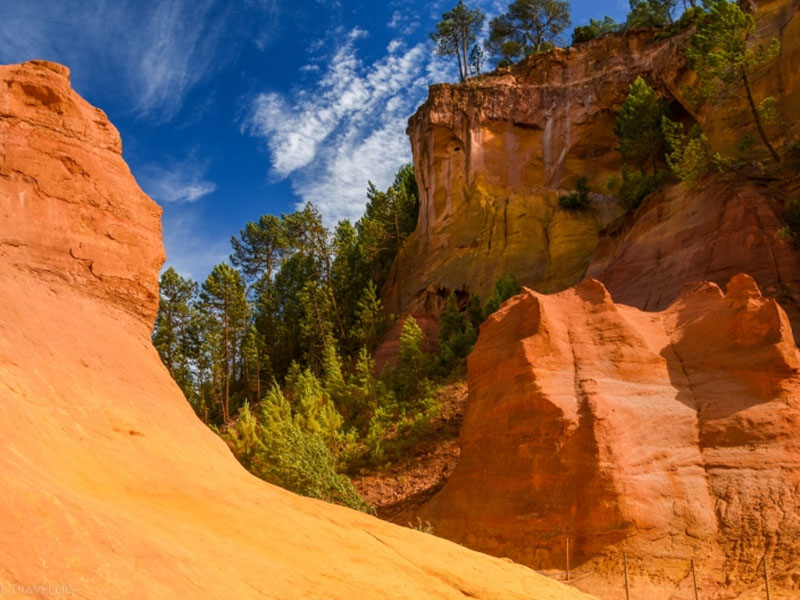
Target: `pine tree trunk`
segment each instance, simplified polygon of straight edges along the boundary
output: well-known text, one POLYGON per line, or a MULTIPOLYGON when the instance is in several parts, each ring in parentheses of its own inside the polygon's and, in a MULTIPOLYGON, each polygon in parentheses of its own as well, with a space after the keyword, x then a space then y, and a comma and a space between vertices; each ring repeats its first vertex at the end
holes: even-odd
POLYGON ((776 163, 781 164, 780 156, 769 141, 763 128, 758 110, 755 104, 750 87, 745 68, 742 64, 741 69, 742 80, 744 84, 748 100, 758 132, 764 144, 769 151, 773 159, 776 163))
POLYGON ((224 313, 223 317, 224 323, 224 349, 225 371, 225 386, 223 402, 223 420, 226 425, 229 421, 229 389, 230 367, 229 336, 228 306, 226 297, 224 307, 224 313))

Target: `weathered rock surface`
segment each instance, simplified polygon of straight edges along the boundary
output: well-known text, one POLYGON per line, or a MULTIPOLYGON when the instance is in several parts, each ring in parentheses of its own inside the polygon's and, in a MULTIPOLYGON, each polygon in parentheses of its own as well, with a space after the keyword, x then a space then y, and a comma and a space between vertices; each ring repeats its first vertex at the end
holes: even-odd
MULTIPOLYGON (((594 192, 607 193, 606 178, 621 169, 614 127, 617 114, 631 83, 639 74, 670 101, 675 118, 687 124, 700 123, 715 150, 732 156, 751 139, 754 153, 762 152, 742 93, 695 106, 685 98, 685 89, 693 84, 693 75, 686 70, 685 49, 689 33, 658 42, 648 31, 614 35, 532 58, 511 69, 460 84, 433 86, 426 102, 411 119, 408 128, 420 192, 420 214, 417 229, 407 240, 383 293, 386 306, 395 313, 406 311, 437 314, 442 302, 435 299, 457 289, 485 295, 498 277, 512 271, 521 283, 544 293, 562 290, 582 280, 599 240, 601 229, 621 213, 611 197, 595 194, 591 213, 576 213, 558 209, 557 198, 573 188, 578 175, 586 175, 594 192)), ((757 37, 767 41, 774 36, 782 42, 778 59, 751 78, 756 98, 777 97, 782 122, 767 128, 774 145, 784 150, 800 133, 800 1, 778 0, 759 3, 757 37)), ((692 239, 683 228, 688 221, 666 223, 670 234, 698 252, 706 239, 692 239)), ((728 244, 741 247, 753 244, 733 229, 728 244)), ((762 265, 742 261, 734 272, 758 271, 762 265)), ((775 287, 776 280, 758 280, 768 289, 775 287)), ((662 268, 663 276, 678 279, 679 275, 662 268)))
POLYGON ((421 512, 439 534, 471 547, 545 569, 565 569, 566 538, 570 539, 572 567, 581 571, 579 586, 590 586, 602 598, 624 598, 619 551, 627 551, 636 596, 657 599, 692 597, 689 564, 696 557, 704 597, 735 597, 759 586, 759 563, 765 555, 772 573, 773 597, 797 597, 800 587, 796 574, 800 564, 800 359, 786 315, 774 299, 764 299, 751 277, 737 274, 728 284, 726 294, 714 283, 695 284, 662 312, 647 312, 615 303, 601 283, 589 279, 575 288, 548 297, 528 290, 505 303, 485 324, 468 363, 469 399, 460 438, 462 456, 450 480, 421 512))
POLYGON ((792 244, 782 240, 779 231, 783 224, 778 214, 790 194, 739 178, 717 178, 701 188, 676 185, 648 198, 635 215, 631 215, 619 229, 602 237, 586 275, 603 282, 616 302, 651 310, 662 310, 675 300, 686 283, 708 280, 723 285, 736 274, 744 270, 754 278, 764 294, 778 299, 789 315, 797 339, 800 331, 800 256, 792 244))
POLYGON ((0 337, 0 541, 0 591, 8 598, 58 595, 85 598, 525 598, 554 599, 587 597, 520 566, 479 554, 448 542, 335 506, 295 496, 252 477, 236 462, 223 442, 197 420, 149 341, 156 306, 158 269, 163 259, 157 206, 140 191, 121 158, 119 136, 101 112, 91 107, 70 90, 66 68, 38 62, 0 67, 0 337))

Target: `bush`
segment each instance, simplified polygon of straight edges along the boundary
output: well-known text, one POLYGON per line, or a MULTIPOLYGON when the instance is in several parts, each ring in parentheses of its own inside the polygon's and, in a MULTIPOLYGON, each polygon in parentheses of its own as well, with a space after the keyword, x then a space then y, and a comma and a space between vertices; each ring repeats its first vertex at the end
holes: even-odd
POLYGON ((276 383, 262 402, 258 421, 252 414, 247 403, 240 411, 238 418, 222 435, 235 455, 249 471, 264 480, 299 494, 340 504, 365 512, 373 512, 372 508, 360 497, 347 477, 336 472, 336 458, 318 433, 305 430, 293 416, 290 405, 276 383))
POLYGON ((639 206, 644 198, 659 188, 662 177, 661 172, 654 175, 648 175, 637 172, 631 172, 624 168, 622 169, 622 181, 619 191, 619 197, 625 207, 629 211, 633 211, 639 206))
POLYGON ((586 176, 579 176, 576 181, 576 188, 574 192, 568 195, 559 198, 559 204, 561 208, 568 210, 584 210, 589 206, 590 202, 588 180, 586 176))
POLYGON ((693 127, 688 136, 684 132, 682 125, 664 117, 662 121, 662 126, 669 151, 666 155, 666 160, 674 176, 682 181, 695 182, 702 178, 710 169, 713 162, 708 141, 697 125, 693 127))

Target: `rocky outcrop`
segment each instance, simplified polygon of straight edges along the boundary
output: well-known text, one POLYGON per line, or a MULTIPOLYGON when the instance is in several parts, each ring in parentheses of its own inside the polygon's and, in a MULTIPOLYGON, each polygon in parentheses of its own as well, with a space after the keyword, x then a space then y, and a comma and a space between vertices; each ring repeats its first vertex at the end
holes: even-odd
POLYGON ((796 337, 800 336, 800 257, 796 249, 778 234, 783 225, 779 215, 791 195, 777 186, 772 187, 735 177, 719 177, 700 187, 676 185, 648 198, 635 214, 628 217, 616 230, 605 232, 586 274, 603 282, 616 302, 651 310, 662 310, 675 300, 686 283, 708 280, 723 286, 731 277, 745 269, 755 280, 764 294, 778 299, 790 317, 796 337))
POLYGON ((613 36, 532 58, 510 70, 471 80, 467 84, 431 86, 429 98, 411 119, 408 126, 420 195, 420 214, 417 229, 404 245, 390 284, 384 292, 389 307, 423 311, 430 295, 438 288, 448 291, 462 289, 486 294, 498 276, 512 271, 521 282, 546 292, 561 290, 581 279, 597 243, 599 229, 620 213, 611 201, 597 195, 593 213, 577 213, 558 209, 558 198, 574 187, 577 176, 587 175, 594 190, 604 191, 606 178, 620 167, 613 130, 617 112, 626 96, 628 87, 638 73, 649 73, 651 81, 674 80, 685 63, 678 39, 655 43, 651 32, 613 36))
MULTIPOLYGON (((614 125, 630 83, 640 74, 670 102, 674 117, 688 126, 699 122, 715 150, 731 155, 752 144, 755 158, 760 151, 743 94, 736 94, 697 106, 685 99, 685 90, 695 82, 686 67, 685 50, 690 31, 665 40, 656 40, 651 32, 628 32, 536 56, 512 68, 455 85, 431 86, 429 98, 411 119, 408 126, 420 196, 420 213, 417 228, 401 251, 383 295, 389 310, 437 313, 450 291, 476 292, 485 296, 497 278, 512 271, 521 283, 544 293, 560 291, 581 280, 603 235, 602 229, 622 213, 606 188, 607 177, 621 170, 614 125), (594 194, 592 212, 578 213, 559 209, 557 198, 573 188, 577 176, 586 175, 594 194)), ((776 0, 759 3, 758 36, 766 40, 776 36, 782 44, 778 59, 751 78, 756 98, 777 97, 782 121, 767 128, 774 145, 785 150, 800 134, 800 33, 800 1, 776 0)), ((699 249, 704 240, 689 239, 685 230, 673 229, 670 234, 699 249)), ((747 239, 733 236, 730 245, 747 246, 747 239)), ((738 272, 751 272, 748 261, 737 264, 738 272)))
POLYGON ((160 223, 161 210, 138 187, 121 155, 120 135, 101 110, 90 105, 70 89, 68 68, 53 63, 36 61, 4 67, 0 84, 0 175, 4 187, 0 196, 0 261, 26 271, 38 279, 79 287, 104 304, 123 307, 138 317, 143 327, 151 327, 158 305, 158 270, 164 260, 160 223))
POLYGON ((728 283, 726 294, 714 283, 694 284, 664 311, 649 313, 615 303, 601 282, 589 279, 575 288, 548 297, 528 290, 505 303, 485 324, 468 363, 469 399, 460 438, 461 460, 443 490, 421 512, 438 533, 465 545, 544 569, 565 569, 567 538, 573 563, 583 574, 578 586, 589 585, 603 598, 624 598, 619 550, 626 550, 636 596, 654 600, 690 596, 689 560, 696 558, 704 597, 712 591, 730 597, 758 585, 758 568, 764 556, 772 572, 773 592, 799 593, 800 584, 793 575, 800 566, 800 361, 786 315, 774 299, 764 299, 751 276, 737 275, 728 283))
POLYGON ((0 591, 13 597, 62 595, 86 598, 521 598, 559 599, 588 597, 515 564, 479 554, 446 541, 332 505, 296 496, 252 477, 236 462, 224 443, 197 419, 148 340, 156 308, 158 269, 163 259, 157 206, 140 191, 121 158, 119 136, 101 112, 89 106, 69 88, 67 69, 50 63, 36 62, 0 67, 0 347, 0 483, 0 591))

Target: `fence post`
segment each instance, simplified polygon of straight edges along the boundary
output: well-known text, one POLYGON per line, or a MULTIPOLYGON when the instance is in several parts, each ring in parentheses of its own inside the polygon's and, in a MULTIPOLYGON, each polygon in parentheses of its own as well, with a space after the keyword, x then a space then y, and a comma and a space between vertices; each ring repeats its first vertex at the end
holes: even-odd
POLYGON ((569 543, 569 537, 567 537, 566 540, 566 580, 569 581, 570 577, 570 566, 569 543))
POLYGON ((693 582, 694 590, 695 600, 699 600, 699 596, 697 582, 695 564, 694 556, 691 559, 691 566, 693 578, 693 582))
POLYGON ((764 572, 765 585, 766 593, 766 600, 770 600, 770 593, 769 576, 766 558, 766 552, 763 558, 764 572))
POLYGON ((628 572, 627 559, 625 551, 623 551, 624 572, 625 584, 626 596, 626 600, 630 600, 629 582, 628 577, 628 572))

